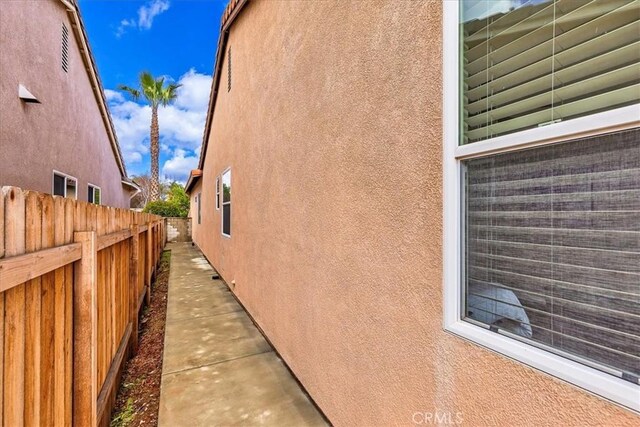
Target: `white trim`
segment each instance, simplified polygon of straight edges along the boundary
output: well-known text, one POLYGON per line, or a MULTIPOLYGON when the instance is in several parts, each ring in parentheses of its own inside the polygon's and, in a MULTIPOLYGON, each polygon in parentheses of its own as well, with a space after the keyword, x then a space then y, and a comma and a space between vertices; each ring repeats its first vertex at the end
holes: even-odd
POLYGON ((90 203, 98 205, 102 205, 102 191, 101 187, 98 186, 89 182, 88 182, 87 186, 89 187, 93 187, 94 191, 93 197, 94 201, 92 202, 88 202, 90 203), (98 189, 100 193, 100 203, 95 203, 95 189, 98 189))
POLYGON ((460 27, 458 18, 459 6, 458 2, 443 0, 443 210, 443 328, 456 335, 547 373, 640 413, 640 387, 617 377, 518 340, 488 330, 484 328, 462 320, 462 238, 462 159, 498 153, 600 133, 638 126, 638 105, 631 106, 592 115, 475 143, 459 146, 459 68, 460 60, 458 56, 460 27))
MULTIPOLYGON (((222 236, 230 239, 232 235, 224 233, 223 229, 224 221, 224 205, 229 204, 227 205, 231 205, 231 199, 227 202, 224 201, 224 193, 223 189, 220 193, 221 197, 222 195, 221 206, 221 232, 222 236)), ((229 172, 231 175, 231 167, 227 167, 220 175, 220 182, 222 186, 224 185, 223 181, 223 177, 225 173, 229 172)), ((230 216, 229 221, 231 221, 231 217, 230 216)))
POLYGON ((487 140, 456 146, 455 157, 461 159, 517 150, 549 144, 564 140, 581 138, 640 126, 640 104, 635 104, 624 107, 552 124, 547 126, 525 130, 487 140))
POLYGON ((572 360, 538 348, 529 344, 517 340, 488 330, 464 321, 460 320, 446 326, 447 330, 457 335, 480 345, 488 349, 499 353, 564 380, 595 394, 636 411, 640 412, 640 387, 617 377, 579 363, 572 360))
POLYGON ((55 196, 55 175, 61 176, 65 178, 64 192, 65 194, 61 197, 67 197, 67 180, 71 179, 71 180, 75 181, 76 186, 75 196, 74 200, 77 200, 78 196, 79 186, 79 182, 77 178, 63 172, 53 169, 52 174, 52 189, 51 194, 55 196))

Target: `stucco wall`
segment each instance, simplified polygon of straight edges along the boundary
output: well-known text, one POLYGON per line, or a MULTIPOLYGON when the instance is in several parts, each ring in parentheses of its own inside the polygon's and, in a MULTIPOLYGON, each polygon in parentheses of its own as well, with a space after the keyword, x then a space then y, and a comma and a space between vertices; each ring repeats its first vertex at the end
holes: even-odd
POLYGON ((166 217, 167 239, 168 242, 191 242, 191 230, 192 218, 188 217, 187 218, 179 217, 166 217))
POLYGON ((121 177, 100 111, 67 14, 62 4, 57 0, 39 1, 3 1, 0 7, 0 120, 0 185, 13 185, 28 189, 52 193, 53 169, 78 178, 78 199, 86 201, 88 196, 88 182, 101 187, 102 204, 129 208, 129 192, 121 185, 121 177), (69 29, 69 73, 64 72, 61 63, 62 23, 69 29), (21 82, 42 104, 26 104, 18 98, 18 86, 21 82))
POLYGON ((229 44, 232 49, 232 89, 227 93, 227 66, 225 62, 203 173, 203 224, 193 230, 195 241, 227 282, 236 281, 234 290, 326 415, 336 426, 409 425, 424 421, 424 413, 450 414, 451 423, 461 419, 467 425, 631 425, 639 421, 635 414, 565 383, 443 331, 442 282, 442 236, 441 5, 440 1, 408 2, 293 1, 289 2, 251 1, 230 29, 229 44), (220 211, 215 210, 215 177, 228 167, 232 170, 232 238, 220 235, 220 211))

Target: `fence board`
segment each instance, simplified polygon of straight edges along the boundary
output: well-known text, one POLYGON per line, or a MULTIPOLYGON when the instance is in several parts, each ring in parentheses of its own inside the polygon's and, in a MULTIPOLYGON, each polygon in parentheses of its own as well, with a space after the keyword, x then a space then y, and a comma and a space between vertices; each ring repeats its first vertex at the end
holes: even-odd
MULTIPOLYGON (((41 425, 53 425, 54 419, 54 359, 51 355, 54 341, 55 272, 52 271, 42 276, 41 281, 41 339, 40 390, 40 419, 41 425)), ((52 195, 43 195, 41 199, 42 212, 41 243, 41 248, 52 248, 54 244, 54 203, 52 195)))
MULTIPOLYGON (((0 259, 3 259, 5 254, 4 243, 4 237, 5 223, 4 219, 5 215, 5 209, 4 194, 1 188, 0 190, 0 259)), ((4 352, 0 350, 0 425, 4 425, 3 395, 4 387, 4 352)), ((5 297, 4 292, 0 292, 0 343, 4 349, 4 308, 5 304, 4 303, 5 297)))
MULTIPOLYGON (((4 425, 15 426, 23 425, 24 419, 25 342, 25 300, 26 296, 25 285, 21 284, 5 291, 4 375, 4 425)), ((21 189, 13 187, 3 188, 5 200, 5 256, 16 256, 25 252, 25 203, 24 194, 21 189)))
MULTIPOLYGON (((32 426, 40 425, 40 371, 41 349, 41 296, 42 288, 41 277, 37 277, 26 283, 26 322, 25 357, 25 425, 32 426)), ((32 253, 41 249, 42 207, 39 195, 34 192, 27 192, 25 197, 26 205, 26 239, 25 248, 27 253, 32 253)))
POLYGON ((127 229, 123 229, 125 230, 120 230, 113 233, 102 236, 98 238, 98 251, 114 245, 124 240, 129 238, 131 235, 131 230, 127 229))
MULTIPOLYGON (((64 424, 64 418, 65 400, 64 395, 66 388, 64 382, 65 369, 64 356, 65 328, 65 287, 67 286, 64 268, 57 268, 55 272, 54 299, 54 406, 54 423, 56 426, 64 424)), ((54 227, 54 243, 57 247, 65 244, 65 205, 64 198, 57 196, 54 199, 55 222, 54 227)))
POLYGON ((0 292, 5 291, 17 285, 36 279, 45 274, 72 263, 80 258, 80 247, 76 243, 24 254, 13 257, 7 258, 0 265, 0 292))
POLYGON ((98 387, 96 354, 98 345, 97 324, 97 309, 96 286, 95 288, 97 270, 96 253, 96 237, 95 232, 75 232, 75 241, 82 243, 83 256, 75 268, 74 295, 74 339, 75 343, 74 354, 74 424, 92 426, 97 425, 97 391, 98 387))
MULTIPOLYGON (((73 264, 70 264, 65 267, 65 278, 67 285, 65 288, 65 324, 64 361, 64 379, 65 387, 64 400, 65 410, 64 425, 68 427, 72 425, 73 380, 73 285, 74 275, 73 264)), ((74 223, 75 205, 72 199, 65 199, 65 244, 71 244, 74 240, 74 232, 77 230, 74 223)))

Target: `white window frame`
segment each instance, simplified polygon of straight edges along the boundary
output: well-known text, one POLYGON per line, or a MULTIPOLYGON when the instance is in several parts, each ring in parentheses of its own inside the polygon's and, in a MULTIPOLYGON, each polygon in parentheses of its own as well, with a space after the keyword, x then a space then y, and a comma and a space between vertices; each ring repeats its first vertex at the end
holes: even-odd
POLYGON ((89 203, 98 205, 102 205, 102 192, 101 187, 98 186, 91 183, 88 183, 87 187, 92 187, 94 191, 93 198, 94 201, 89 203), (100 191, 100 203, 95 203, 95 191, 96 189, 100 191))
POLYGON ((626 129, 640 126, 639 104, 548 125, 465 145, 459 145, 460 138, 459 113, 459 66, 459 2, 443 0, 443 211, 443 290, 444 302, 443 325, 446 331, 535 368, 636 411, 640 412, 640 387, 622 379, 586 365, 508 336, 493 332, 487 328, 462 320, 462 313, 464 277, 462 273, 463 257, 463 203, 462 160, 538 146, 626 129))
POLYGON ((216 178, 216 210, 220 210, 220 193, 221 195, 220 188, 220 184, 221 178, 222 177, 218 176, 216 178))
MULTIPOLYGON (((224 230, 224 205, 228 204, 230 205, 231 204, 231 200, 227 202, 224 201, 223 194, 223 190, 220 191, 220 196, 222 197, 221 204, 221 217, 220 215, 221 221, 221 234, 222 236, 230 239, 232 235, 224 233, 223 228, 224 230)), ((223 178, 224 174, 228 172, 230 173, 231 171, 231 167, 227 167, 220 175, 220 183, 222 187, 223 185, 223 178)), ((231 221, 231 218, 229 218, 229 221, 231 221)))
POLYGON ((78 196, 79 188, 79 182, 77 178, 68 174, 59 171, 54 169, 52 172, 52 181, 51 194, 55 196, 55 175, 61 176, 65 178, 64 193, 63 197, 67 198, 67 180, 71 180, 75 181, 76 185, 75 197, 72 199, 77 200, 78 196))

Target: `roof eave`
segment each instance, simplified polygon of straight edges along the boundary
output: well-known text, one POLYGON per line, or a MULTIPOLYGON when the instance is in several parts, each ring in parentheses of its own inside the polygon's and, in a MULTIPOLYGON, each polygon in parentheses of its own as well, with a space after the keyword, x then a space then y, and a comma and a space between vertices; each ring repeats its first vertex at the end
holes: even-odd
POLYGON ((200 169, 196 169, 191 171, 188 179, 185 185, 185 192, 190 193, 190 192, 192 188, 202 176, 202 170, 200 169))
POLYGON ((249 0, 231 0, 224 12, 221 21, 221 27, 218 42, 214 72, 207 114, 205 122, 205 126, 198 167, 202 171, 206 155, 209 134, 211 130, 213 115, 219 87, 222 63, 229 30, 230 27, 249 0))
POLYGON ((80 45, 81 55, 90 79, 93 91, 97 101, 108 135, 115 158, 122 177, 126 179, 127 173, 123 157, 117 139, 114 126, 111 118, 102 86, 94 59, 90 49, 86 32, 80 13, 79 9, 74 0, 59 0, 65 7, 72 20, 72 27, 80 45))

